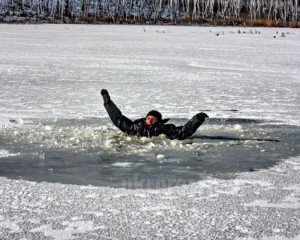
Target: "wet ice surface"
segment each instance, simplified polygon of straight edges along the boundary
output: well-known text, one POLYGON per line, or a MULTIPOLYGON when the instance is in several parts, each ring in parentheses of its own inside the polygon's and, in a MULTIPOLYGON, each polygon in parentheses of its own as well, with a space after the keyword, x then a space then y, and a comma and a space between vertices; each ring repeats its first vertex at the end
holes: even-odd
MULTIPOLYGON (((238 34, 238 28, 175 27, 157 26, 6 25, 0 25, 0 117, 1 135, 0 162, 5 165, 0 180, 0 239, 7 239, 230 239, 300 239, 300 210, 299 199, 300 191, 299 134, 300 118, 299 97, 300 33, 298 29, 287 29, 259 28, 260 35, 248 28, 242 29, 243 34, 238 34), (109 123, 99 95, 100 88, 107 88, 116 103, 126 115, 133 119, 144 116, 150 109, 160 110, 165 118, 170 117, 178 124, 201 110, 206 110, 211 118, 188 143, 162 139, 144 140, 124 137, 109 123), (50 183, 49 177, 59 173, 54 164, 63 165, 64 175, 69 171, 73 177, 69 182, 86 184, 91 178, 83 178, 83 170, 95 177, 94 165, 97 153, 99 157, 96 166, 104 164, 106 155, 110 169, 117 169, 122 173, 134 169, 132 162, 146 162, 145 174, 152 174, 153 166, 164 166, 163 170, 175 166, 177 170, 187 162, 190 166, 199 166, 199 158, 208 171, 196 179, 188 177, 187 173, 193 173, 193 167, 184 169, 184 177, 190 184, 176 183, 179 186, 150 189, 123 189, 118 181, 117 188, 50 183), (232 160, 233 155, 241 164, 234 174, 226 169, 227 164, 217 163, 218 159, 232 160), (45 182, 37 182, 37 174, 24 177, 31 170, 36 173, 44 170, 45 182), (82 156, 92 164, 85 167, 79 164, 82 156), (247 119, 251 122, 239 122, 234 119, 247 119), (266 138, 280 141, 259 141, 266 138), (284 31, 286 37, 279 37, 284 31), (249 173, 249 167, 256 171, 249 173)), ((96 185, 113 185, 112 181, 96 185)), ((237 162, 231 162, 231 171, 237 162)))
MULTIPOLYGON (((10 150, 11 155, 3 156, 0 162, 0 175, 12 178, 73 184, 93 185, 130 188, 164 188, 188 183, 213 177, 224 179, 234 178, 236 173, 247 171, 252 171, 270 167, 282 160, 300 154, 300 127, 266 123, 262 121, 242 119, 208 119, 201 127, 193 137, 182 141, 167 139, 163 136, 151 138, 127 136, 111 125, 107 119, 90 118, 92 119, 73 119, 69 120, 59 119, 31 119, 25 120, 21 128, 16 123, 15 127, 4 130, 0 142, 0 149, 10 150)), ((178 125, 188 121, 185 119, 174 119, 173 123, 178 125)))

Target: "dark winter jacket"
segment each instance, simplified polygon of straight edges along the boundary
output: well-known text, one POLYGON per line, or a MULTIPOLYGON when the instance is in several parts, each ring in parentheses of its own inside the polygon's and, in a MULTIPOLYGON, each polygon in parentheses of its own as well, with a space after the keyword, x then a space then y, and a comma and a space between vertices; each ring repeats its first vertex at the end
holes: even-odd
POLYGON ((132 121, 122 114, 121 112, 112 100, 108 99, 110 100, 104 104, 110 118, 114 124, 116 126, 123 132, 130 135, 149 137, 159 136, 161 134, 165 134, 167 138, 172 139, 184 139, 189 137, 194 134, 199 126, 204 122, 206 117, 209 117, 204 113, 200 113, 191 118, 184 126, 180 126, 176 127, 175 125, 171 124, 163 124, 167 121, 162 121, 150 126, 146 125, 145 118, 137 119, 139 120, 132 121))

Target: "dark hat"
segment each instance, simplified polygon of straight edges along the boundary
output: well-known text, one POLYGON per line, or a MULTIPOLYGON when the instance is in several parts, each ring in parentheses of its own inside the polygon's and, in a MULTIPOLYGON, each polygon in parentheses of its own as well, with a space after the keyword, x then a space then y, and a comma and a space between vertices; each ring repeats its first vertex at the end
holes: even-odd
POLYGON ((151 116, 153 116, 157 118, 158 122, 160 122, 165 123, 169 121, 169 119, 162 119, 162 117, 161 113, 155 110, 151 110, 146 116, 146 117, 151 116))

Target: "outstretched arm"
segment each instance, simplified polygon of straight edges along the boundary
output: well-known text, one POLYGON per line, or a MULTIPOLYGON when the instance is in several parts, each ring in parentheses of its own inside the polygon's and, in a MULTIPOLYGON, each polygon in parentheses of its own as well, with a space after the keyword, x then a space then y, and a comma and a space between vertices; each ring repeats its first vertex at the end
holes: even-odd
POLYGON ((123 116, 121 111, 119 109, 110 98, 108 91, 106 89, 102 89, 101 92, 104 102, 104 107, 105 107, 110 118, 114 124, 116 126, 122 131, 126 133, 129 133, 132 125, 132 121, 125 116, 123 116))
POLYGON ((181 139, 179 140, 185 139, 193 135, 196 131, 202 124, 208 116, 208 115, 202 112, 201 112, 192 117, 184 126, 175 127, 175 126, 171 124, 165 126, 168 126, 168 128, 166 132, 167 137, 171 139, 181 139))

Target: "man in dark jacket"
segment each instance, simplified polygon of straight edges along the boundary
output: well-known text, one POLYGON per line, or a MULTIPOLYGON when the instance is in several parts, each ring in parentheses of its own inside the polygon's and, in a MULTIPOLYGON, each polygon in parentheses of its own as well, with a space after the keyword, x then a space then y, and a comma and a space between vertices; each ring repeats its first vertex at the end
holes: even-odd
POLYGON ((176 127, 175 125, 171 124, 164 124, 170 119, 162 119, 162 115, 158 111, 154 110, 150 111, 145 118, 137 119, 139 120, 132 121, 122 114, 118 108, 110 98, 108 91, 105 88, 100 91, 104 101, 104 105, 107 111, 110 118, 114 124, 116 126, 123 132, 129 135, 132 135, 150 137, 158 136, 161 134, 165 134, 167 138, 172 139, 184 139, 189 137, 193 135, 201 124, 203 123, 208 116, 202 112, 197 114, 190 119, 185 125, 176 127))

